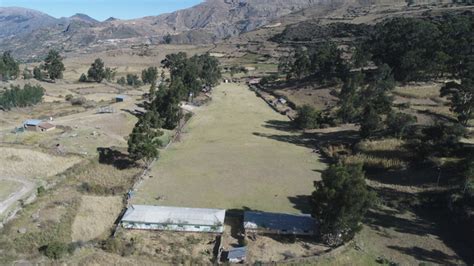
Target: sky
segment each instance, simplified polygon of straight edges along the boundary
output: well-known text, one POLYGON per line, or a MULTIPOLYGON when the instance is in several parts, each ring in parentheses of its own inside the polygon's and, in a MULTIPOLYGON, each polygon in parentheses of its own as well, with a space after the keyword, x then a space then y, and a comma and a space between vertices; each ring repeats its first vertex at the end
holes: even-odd
POLYGON ((0 0, 0 7, 23 7, 38 10, 57 18, 62 17, 68 17, 78 13, 83 13, 101 21, 111 17, 122 19, 129 19, 162 14, 193 6, 203 1, 201 0, 0 0))

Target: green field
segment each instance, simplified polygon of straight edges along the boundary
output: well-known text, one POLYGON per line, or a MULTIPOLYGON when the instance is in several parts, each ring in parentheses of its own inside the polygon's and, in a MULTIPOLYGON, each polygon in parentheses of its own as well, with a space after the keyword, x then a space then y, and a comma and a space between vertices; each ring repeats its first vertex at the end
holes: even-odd
POLYGON ((311 149, 295 143, 299 133, 288 132, 289 119, 275 112, 245 86, 232 84, 218 86, 213 94, 213 102, 209 105, 197 110, 186 130, 181 142, 173 144, 168 150, 164 151, 150 173, 152 177, 141 184, 132 203, 137 204, 159 204, 157 205, 237 209, 246 207, 257 210, 290 212, 295 213, 308 207, 304 199, 314 190, 313 182, 320 179, 319 171, 325 167, 311 149))

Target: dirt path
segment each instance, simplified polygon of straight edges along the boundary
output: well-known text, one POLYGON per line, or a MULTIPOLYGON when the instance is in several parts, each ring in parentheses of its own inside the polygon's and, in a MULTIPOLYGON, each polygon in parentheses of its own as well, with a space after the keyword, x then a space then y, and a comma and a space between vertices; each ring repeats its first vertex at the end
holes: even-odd
POLYGON ((0 216, 5 212, 15 203, 29 193, 35 188, 35 184, 34 183, 22 178, 8 178, 0 177, 0 180, 8 180, 18 182, 22 184, 22 185, 21 189, 11 194, 7 199, 2 202, 0 202, 0 216))

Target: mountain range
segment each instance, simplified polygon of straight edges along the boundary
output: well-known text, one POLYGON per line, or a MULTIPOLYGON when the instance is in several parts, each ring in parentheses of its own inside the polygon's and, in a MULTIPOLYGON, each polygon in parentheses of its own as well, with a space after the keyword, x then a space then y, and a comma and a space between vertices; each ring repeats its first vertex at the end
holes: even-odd
MULTIPOLYGON (((39 11, 16 7, 0 7, 0 50, 12 50, 13 54, 21 58, 33 58, 41 56, 46 49, 54 48, 64 51, 72 51, 83 48, 93 49, 118 47, 123 44, 194 43, 192 44, 211 43, 257 29, 270 23, 286 15, 309 8, 337 8, 344 5, 367 6, 378 4, 405 4, 405 0, 255 0, 207 0, 202 3, 190 8, 177 11, 172 13, 129 20, 123 20, 112 18, 100 22, 84 14, 79 14, 66 18, 55 18, 39 11)), ((418 0, 426 2, 440 2, 440 0, 418 0)))

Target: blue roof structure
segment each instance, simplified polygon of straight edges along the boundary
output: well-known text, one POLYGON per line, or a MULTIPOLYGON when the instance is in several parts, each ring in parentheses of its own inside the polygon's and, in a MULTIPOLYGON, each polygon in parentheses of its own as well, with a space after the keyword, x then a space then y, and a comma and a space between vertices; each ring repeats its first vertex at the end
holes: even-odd
POLYGON ((259 212, 246 211, 244 214, 244 225, 245 229, 261 229, 273 231, 277 231, 282 234, 313 234, 316 230, 317 225, 318 221, 309 215, 295 215, 279 213, 259 212))
POLYGON ((122 100, 126 98, 126 96, 122 95, 118 95, 117 94, 116 99, 122 99, 122 100))
POLYGON ((246 247, 240 247, 238 248, 234 248, 230 250, 229 251, 227 258, 230 259, 238 259, 246 257, 246 253, 247 251, 246 247))
POLYGON ((26 120, 24 123, 24 125, 38 126, 42 121, 41 120, 33 119, 28 119, 30 120, 26 120))

